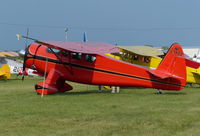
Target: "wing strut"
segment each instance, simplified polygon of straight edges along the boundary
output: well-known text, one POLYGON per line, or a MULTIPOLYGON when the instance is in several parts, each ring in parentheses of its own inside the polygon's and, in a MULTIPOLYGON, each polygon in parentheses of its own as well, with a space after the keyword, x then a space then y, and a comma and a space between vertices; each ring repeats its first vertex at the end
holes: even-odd
MULTIPOLYGON (((41 44, 48 47, 51 51, 57 58, 63 65, 72 75, 73 73, 73 71, 72 71, 67 67, 64 65, 65 64, 61 62, 63 62, 60 58, 52 49, 53 48, 54 48, 56 47, 52 45, 38 40, 33 38, 28 37, 28 33, 27 32, 27 36, 24 36, 22 35, 19 37, 24 38, 27 40, 27 39, 32 40, 39 44, 41 44)), ((60 48, 56 48, 60 50, 62 49, 60 48)), ((23 66, 23 69, 25 69, 25 66, 23 66)), ((25 57, 24 58, 25 60, 25 57)))

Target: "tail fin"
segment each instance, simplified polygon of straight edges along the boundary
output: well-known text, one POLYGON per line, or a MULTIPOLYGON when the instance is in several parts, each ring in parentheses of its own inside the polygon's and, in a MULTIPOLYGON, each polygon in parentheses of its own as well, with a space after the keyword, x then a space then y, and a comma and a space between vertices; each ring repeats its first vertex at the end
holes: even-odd
POLYGON ((155 76, 156 76, 163 79, 166 78, 175 78, 179 80, 182 80, 182 82, 186 82, 186 68, 185 59, 183 58, 184 54, 182 48, 178 43, 173 43, 175 44, 172 44, 166 55, 159 65, 156 70, 149 70, 149 72, 155 76))
POLYGON ((83 42, 88 42, 87 36, 86 32, 84 32, 83 37, 83 42))
POLYGON ((8 64, 3 64, 1 68, 1 71, 3 71, 4 75, 3 75, 5 79, 9 79, 11 75, 10 70, 10 68, 8 64))

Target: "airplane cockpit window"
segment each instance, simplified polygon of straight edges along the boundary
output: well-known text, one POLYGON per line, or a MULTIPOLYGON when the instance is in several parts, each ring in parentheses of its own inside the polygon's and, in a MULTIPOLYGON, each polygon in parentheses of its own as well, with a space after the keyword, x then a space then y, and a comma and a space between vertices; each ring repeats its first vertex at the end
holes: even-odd
POLYGON ((85 59, 87 62, 93 62, 97 59, 96 58, 95 56, 87 55, 86 54, 85 59))
POLYGON ((133 60, 138 60, 138 56, 136 55, 134 55, 133 58, 133 60))
POLYGON ((66 51, 62 51, 62 55, 64 56, 68 56, 68 52, 66 51))
POLYGON ((60 52, 60 50, 53 48, 49 49, 51 48, 47 48, 47 50, 45 50, 49 53, 53 53, 59 54, 60 52), (51 49, 52 49, 52 50, 51 51, 51 49), (52 51, 53 49, 53 52, 52 51))
POLYGON ((127 59, 129 54, 127 53, 123 53, 124 58, 127 59))
POLYGON ((81 60, 81 55, 83 54, 79 53, 71 53, 73 59, 81 60))
POLYGON ((122 54, 118 53, 110 53, 115 56, 120 56, 122 54))

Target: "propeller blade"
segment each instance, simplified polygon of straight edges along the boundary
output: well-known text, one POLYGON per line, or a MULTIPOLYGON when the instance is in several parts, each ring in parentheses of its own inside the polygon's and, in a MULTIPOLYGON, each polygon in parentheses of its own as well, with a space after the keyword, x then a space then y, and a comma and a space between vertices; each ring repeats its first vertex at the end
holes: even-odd
MULTIPOLYGON (((24 81, 25 71, 26 66, 27 52, 28 52, 27 45, 27 40, 28 40, 26 37, 25 45, 25 53, 23 61, 23 65, 22 74, 22 81, 24 81)), ((27 38, 29 34, 29 28, 27 28, 27 32, 26 36, 27 38)))
POLYGON ((26 67, 26 64, 27 54, 27 48, 25 49, 25 53, 23 61, 22 75, 22 82, 24 79, 26 67))

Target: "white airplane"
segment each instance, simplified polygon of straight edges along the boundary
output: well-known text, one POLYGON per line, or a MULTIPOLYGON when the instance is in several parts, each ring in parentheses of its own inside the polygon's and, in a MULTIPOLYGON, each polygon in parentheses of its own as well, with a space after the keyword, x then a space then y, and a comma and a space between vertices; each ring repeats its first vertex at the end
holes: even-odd
MULTIPOLYGON (((10 72, 11 74, 22 75, 23 71, 22 73, 23 69, 23 64, 13 60, 2 57, 1 59, 0 57, 0 63, 3 64, 8 64, 10 68, 10 72)), ((25 68, 25 72, 24 75, 33 76, 38 76, 36 73, 35 75, 36 71, 35 70, 27 68, 26 70, 25 68)))

